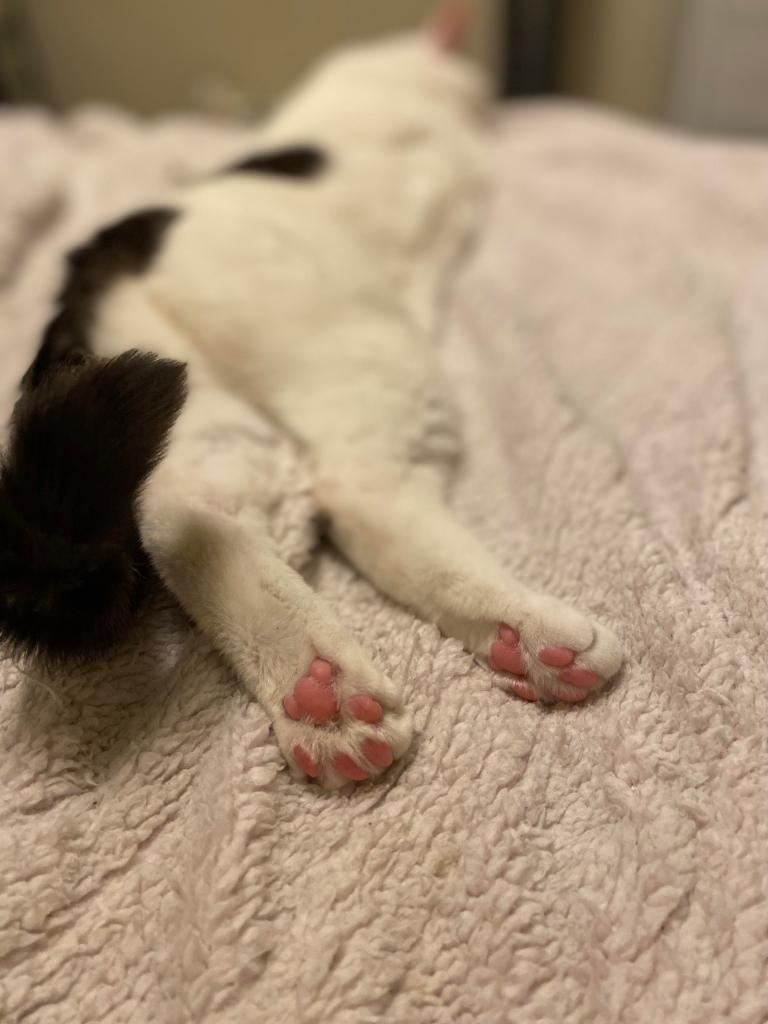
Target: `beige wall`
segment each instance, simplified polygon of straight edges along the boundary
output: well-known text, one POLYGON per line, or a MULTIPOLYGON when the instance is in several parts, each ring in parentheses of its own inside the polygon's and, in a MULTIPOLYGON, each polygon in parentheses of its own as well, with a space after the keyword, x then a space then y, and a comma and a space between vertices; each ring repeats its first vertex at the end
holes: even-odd
POLYGON ((673 77, 669 107, 670 116, 675 122, 702 129, 748 132, 764 135, 768 133, 768 0, 684 0, 680 36, 680 50, 673 77))
POLYGON ((681 0, 564 0, 560 41, 560 86, 564 91, 607 103, 632 112, 649 116, 662 116, 665 112, 677 44, 678 26, 682 4, 681 0))
MULTIPOLYGON (((314 56, 341 42, 416 25, 434 5, 434 0, 383 0, 377 3, 355 0, 284 0, 280 3, 251 0, 25 0, 30 37, 45 74, 45 91, 50 102, 62 107, 94 99, 106 100, 146 114, 177 108, 209 106, 261 114, 288 84, 292 83, 314 56)), ((491 68, 497 67, 499 0, 480 0, 472 48, 491 68)))

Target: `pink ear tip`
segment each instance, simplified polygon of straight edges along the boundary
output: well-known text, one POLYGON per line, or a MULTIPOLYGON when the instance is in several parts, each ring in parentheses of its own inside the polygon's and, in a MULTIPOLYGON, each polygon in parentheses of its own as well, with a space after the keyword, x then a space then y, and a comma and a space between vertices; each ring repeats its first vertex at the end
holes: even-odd
POLYGON ((440 49, 446 51, 453 51, 458 50, 468 33, 472 12, 472 0, 448 0, 435 10, 428 22, 427 29, 429 35, 436 46, 440 49))

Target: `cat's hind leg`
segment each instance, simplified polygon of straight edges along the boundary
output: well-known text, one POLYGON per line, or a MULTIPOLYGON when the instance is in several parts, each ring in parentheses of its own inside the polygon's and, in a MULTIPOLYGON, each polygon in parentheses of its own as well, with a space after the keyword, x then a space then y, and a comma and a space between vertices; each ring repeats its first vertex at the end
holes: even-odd
POLYGON ((142 541, 162 578, 203 632, 229 661, 271 717, 277 741, 295 773, 313 778, 328 788, 376 776, 404 753, 410 742, 411 724, 398 687, 385 676, 325 603, 283 559, 271 534, 268 511, 275 497, 269 486, 274 475, 272 441, 264 436, 265 425, 247 405, 192 368, 189 397, 172 433, 168 453, 149 481, 142 503, 140 521, 142 541))
POLYGON ((454 518, 442 500, 440 474, 432 467, 405 470, 393 475, 351 467, 321 480, 318 489, 333 541, 377 587, 460 641, 489 665, 501 686, 525 700, 580 702, 611 679, 621 667, 622 653, 618 640, 607 627, 562 601, 535 592, 507 576, 477 539, 454 518))

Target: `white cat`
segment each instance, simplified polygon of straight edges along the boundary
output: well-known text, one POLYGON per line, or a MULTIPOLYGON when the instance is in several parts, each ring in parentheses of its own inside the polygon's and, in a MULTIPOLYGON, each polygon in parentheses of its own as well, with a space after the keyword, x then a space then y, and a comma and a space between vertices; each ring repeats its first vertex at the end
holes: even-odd
POLYGON ((525 699, 580 701, 618 672, 622 658, 616 637, 589 617, 506 576, 474 537, 458 524, 444 503, 445 477, 459 444, 456 423, 436 366, 435 342, 450 277, 482 213, 489 149, 487 88, 477 72, 448 50, 458 23, 454 4, 426 32, 342 53, 325 62, 264 129, 262 152, 227 173, 183 192, 170 207, 144 212, 106 231, 72 257, 70 278, 38 358, 25 379, 2 483, 0 513, 30 550, 38 584, 48 570, 45 595, 2 569, 0 628, 8 641, 54 655, 100 645, 118 632, 131 609, 131 587, 143 551, 197 624, 226 656, 272 718, 278 743, 294 771, 331 787, 377 775, 408 749, 412 724, 397 687, 303 579, 281 560, 269 535, 268 512, 247 460, 200 455, 222 429, 259 433, 253 409, 263 410, 303 447, 316 475, 316 494, 334 544, 373 584, 485 660, 502 688, 525 699), (53 471, 58 483, 41 485, 30 465, 41 435, 51 464, 78 461, 77 441, 61 450, 73 422, 84 432, 104 431, 104 454, 85 494, 61 496, 65 470, 53 471), (114 516, 77 532, 75 511, 55 512, 57 502, 115 506, 114 516), (36 511, 30 474, 50 497, 48 513, 36 511), (76 554, 53 548, 53 533, 79 544, 76 554), (162 359, 123 353, 139 348, 162 359))

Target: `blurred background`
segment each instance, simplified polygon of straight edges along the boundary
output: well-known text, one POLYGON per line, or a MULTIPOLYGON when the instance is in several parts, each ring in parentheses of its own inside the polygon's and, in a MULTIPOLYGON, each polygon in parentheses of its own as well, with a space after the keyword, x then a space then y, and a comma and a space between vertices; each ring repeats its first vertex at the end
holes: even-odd
MULTIPOLYGON (((388 0, 382 4, 358 0, 284 0, 279 4, 243 0, 0 0, 0 103, 42 103, 61 110, 86 102, 110 103, 147 116, 183 109, 237 117, 257 117, 266 114, 277 97, 318 55, 335 45, 413 26, 434 6, 434 0, 388 0)), ((472 46, 475 55, 488 67, 502 96, 558 93, 587 99, 643 117, 703 131, 768 134, 768 0, 480 0, 472 46)))

